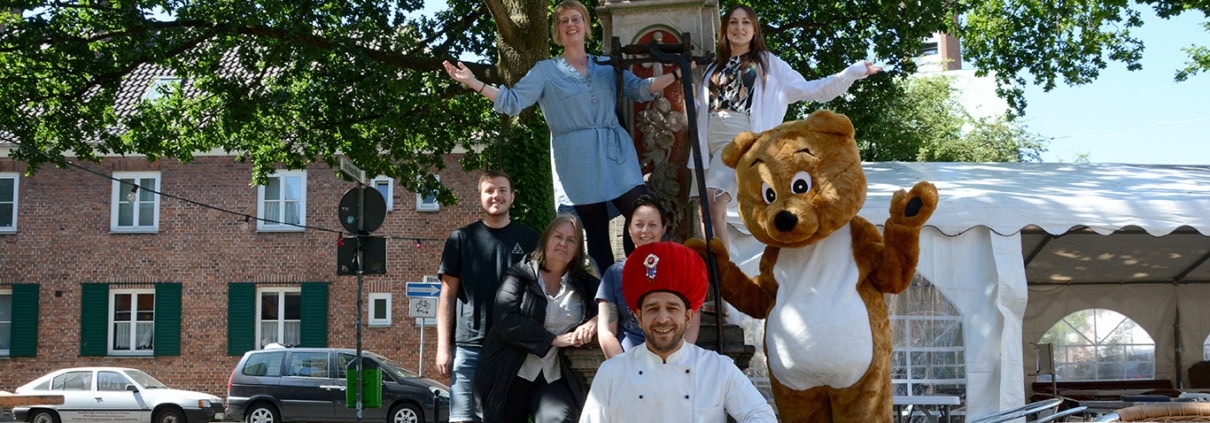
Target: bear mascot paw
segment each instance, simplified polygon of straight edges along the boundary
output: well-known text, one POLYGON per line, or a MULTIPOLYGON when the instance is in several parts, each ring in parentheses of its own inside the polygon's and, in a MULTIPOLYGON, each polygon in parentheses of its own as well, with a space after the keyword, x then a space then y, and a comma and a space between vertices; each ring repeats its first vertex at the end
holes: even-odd
POLYGON ((737 207, 750 233, 766 246, 755 278, 747 276, 729 258, 725 247, 716 239, 708 245, 698 238, 685 243, 704 255, 709 250, 717 259, 723 298, 745 314, 765 320, 765 349, 775 401, 783 422, 890 422, 893 416, 891 373, 892 335, 883 294, 904 292, 913 278, 918 259, 920 230, 939 204, 937 189, 929 182, 919 182, 909 191, 895 192, 883 233, 857 214, 865 201, 867 187, 851 122, 846 116, 819 110, 804 120, 788 122, 759 134, 748 132, 738 134, 722 153, 724 164, 737 170, 737 207))

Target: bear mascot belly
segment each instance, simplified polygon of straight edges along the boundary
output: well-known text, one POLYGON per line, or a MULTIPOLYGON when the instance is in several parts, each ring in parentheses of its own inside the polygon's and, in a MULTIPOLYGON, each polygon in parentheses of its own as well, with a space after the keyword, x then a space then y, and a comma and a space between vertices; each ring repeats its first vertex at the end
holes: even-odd
POLYGON ((736 170, 738 186, 737 199, 739 212, 750 233, 766 246, 755 278, 747 275, 729 259, 726 249, 717 239, 708 244, 698 238, 685 243, 693 249, 717 256, 723 298, 745 314, 766 320, 765 347, 775 400, 782 422, 891 422, 893 415, 891 376, 891 336, 888 311, 882 294, 905 291, 913 278, 919 254, 919 233, 939 202, 935 186, 924 181, 894 194, 882 234, 874 225, 857 215, 866 198, 866 183, 851 122, 846 116, 819 110, 804 120, 788 122, 760 134, 741 132, 723 151, 723 162, 736 170))

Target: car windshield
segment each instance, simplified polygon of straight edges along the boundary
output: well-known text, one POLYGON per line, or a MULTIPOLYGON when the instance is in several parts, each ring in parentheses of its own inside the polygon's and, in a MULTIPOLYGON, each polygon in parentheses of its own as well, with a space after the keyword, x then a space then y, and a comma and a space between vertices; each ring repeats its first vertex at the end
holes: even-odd
POLYGON ((131 369, 132 370, 125 370, 124 373, 144 388, 147 389, 167 389, 167 386, 153 377, 143 371, 131 369))
POLYGON ((404 368, 387 358, 376 355, 374 358, 379 362, 384 370, 397 378, 415 378, 420 376, 404 368))

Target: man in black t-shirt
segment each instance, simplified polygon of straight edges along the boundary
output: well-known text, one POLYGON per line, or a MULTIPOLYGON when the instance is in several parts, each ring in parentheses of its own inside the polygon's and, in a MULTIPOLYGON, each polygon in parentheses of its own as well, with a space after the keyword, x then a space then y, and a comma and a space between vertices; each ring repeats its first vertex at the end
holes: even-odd
POLYGON ((535 230, 510 220, 509 211, 514 199, 511 179, 502 172, 488 171, 480 178, 478 186, 480 204, 486 215, 482 219, 454 231, 446 241, 439 272, 442 282, 437 314, 438 338, 436 365, 439 373, 450 378, 450 422, 481 422, 474 409, 472 379, 484 337, 491 325, 492 307, 505 270, 522 259, 536 247, 539 235, 535 230))

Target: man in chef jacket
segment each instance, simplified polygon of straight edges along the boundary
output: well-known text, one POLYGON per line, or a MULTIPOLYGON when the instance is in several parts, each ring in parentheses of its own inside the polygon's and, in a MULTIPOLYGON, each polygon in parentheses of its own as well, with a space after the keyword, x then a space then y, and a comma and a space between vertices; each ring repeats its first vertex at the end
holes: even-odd
POLYGON ((727 414, 739 422, 777 422, 772 408, 730 358, 684 342, 684 334, 689 321, 705 300, 707 285, 706 269, 702 259, 696 252, 678 243, 660 242, 637 247, 628 257, 623 270, 623 294, 646 336, 645 344, 605 361, 597 372, 579 421, 583 423, 616 422, 725 422, 727 414))

